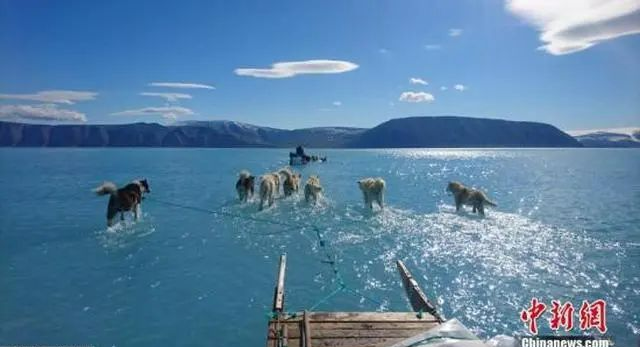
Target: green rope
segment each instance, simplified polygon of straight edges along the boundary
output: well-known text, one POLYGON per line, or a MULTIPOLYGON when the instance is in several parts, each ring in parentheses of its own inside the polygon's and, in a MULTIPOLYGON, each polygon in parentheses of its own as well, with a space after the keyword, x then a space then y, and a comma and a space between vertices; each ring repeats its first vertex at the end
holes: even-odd
MULTIPOLYGON (((280 234, 286 232, 290 229, 304 227, 313 229, 319 246, 324 254, 324 258, 320 262, 329 266, 338 285, 338 287, 313 305, 309 311, 313 311, 315 308, 324 303, 340 292, 345 291, 376 304, 382 311, 384 305, 381 301, 374 299, 364 294, 357 290, 349 288, 346 284, 337 265, 337 256, 329 248, 331 247, 329 242, 325 240, 321 231, 318 227, 312 224, 304 223, 295 224, 277 221, 269 219, 253 217, 224 211, 214 210, 181 204, 148 197, 144 200, 153 201, 165 205, 210 214, 230 217, 238 219, 254 221, 254 222, 275 225, 287 228, 279 232, 271 233, 255 233, 261 235, 280 234)), ((266 315, 272 319, 277 317, 277 312, 270 312, 266 315)))
POLYGON ((313 311, 319 306, 327 301, 335 295, 340 292, 345 288, 341 286, 339 286, 339 287, 318 301, 313 305, 310 307, 308 311, 313 311))

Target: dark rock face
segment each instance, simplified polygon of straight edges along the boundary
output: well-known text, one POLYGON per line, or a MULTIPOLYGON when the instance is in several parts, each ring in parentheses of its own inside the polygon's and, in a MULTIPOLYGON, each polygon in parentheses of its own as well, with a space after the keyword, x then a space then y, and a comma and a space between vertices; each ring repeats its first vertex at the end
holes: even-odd
POLYGON ((416 117, 390 120, 371 129, 339 127, 329 127, 287 130, 256 126, 232 121, 188 122, 173 126, 164 126, 157 124, 139 123, 119 125, 46 125, 0 122, 0 146, 33 147, 294 147, 300 144, 309 147, 340 148, 395 148, 418 147, 581 147, 580 143, 570 136, 551 125, 541 123, 445 116, 441 117, 416 117))
POLYGON ((350 145, 354 147, 383 148, 440 147, 581 147, 579 143, 569 135, 549 124, 530 122, 519 122, 502 120, 445 116, 441 117, 418 117, 394 119, 381 124, 367 131, 350 145))

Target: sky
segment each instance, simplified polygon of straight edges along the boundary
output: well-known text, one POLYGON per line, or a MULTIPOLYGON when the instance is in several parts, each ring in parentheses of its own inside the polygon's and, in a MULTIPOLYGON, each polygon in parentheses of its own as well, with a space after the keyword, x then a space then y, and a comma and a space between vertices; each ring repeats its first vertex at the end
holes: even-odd
POLYGON ((640 0, 524 0, 348 1, 172 1, 0 0, 0 120, 42 123, 113 123, 156 122, 164 124, 190 120, 230 120, 288 129, 321 126, 371 127, 396 117, 452 115, 546 122, 565 130, 640 126, 640 0))

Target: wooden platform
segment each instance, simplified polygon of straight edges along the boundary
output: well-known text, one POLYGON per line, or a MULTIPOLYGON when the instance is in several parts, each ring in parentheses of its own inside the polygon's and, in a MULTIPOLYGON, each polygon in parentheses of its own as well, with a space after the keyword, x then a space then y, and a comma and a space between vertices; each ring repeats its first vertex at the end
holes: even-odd
POLYGON ((387 347, 406 339, 424 332, 442 323, 444 319, 435 309, 401 260, 397 262, 399 272, 410 304, 416 312, 307 312, 288 313, 284 310, 285 298, 284 286, 285 280, 286 258, 283 254, 280 259, 280 264, 274 291, 273 310, 273 317, 268 324, 267 347, 387 347))
POLYGON ((309 346, 318 347, 379 347, 388 346, 421 333, 441 323, 436 318, 423 312, 421 320, 415 312, 388 312, 384 313, 374 312, 314 312, 306 314, 308 322, 309 341, 306 340, 305 327, 305 312, 300 312, 292 316, 273 319, 269 323, 269 332, 267 342, 267 347, 280 347, 284 346, 295 347, 309 346))

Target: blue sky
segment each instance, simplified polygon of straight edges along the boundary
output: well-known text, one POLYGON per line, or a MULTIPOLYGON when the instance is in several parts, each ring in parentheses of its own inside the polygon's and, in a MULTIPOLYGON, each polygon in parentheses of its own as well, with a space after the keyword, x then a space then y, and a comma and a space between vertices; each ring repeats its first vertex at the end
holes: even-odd
POLYGON ((370 127, 392 118, 415 116, 456 115, 548 122, 566 130, 634 126, 640 125, 640 34, 640 4, 633 0, 567 0, 562 2, 541 0, 342 1, 56 1, 0 0, 0 119, 36 122, 130 123, 139 121, 167 123, 193 119, 206 120, 225 119, 284 128, 336 125, 370 127), (273 63, 291 62, 271 71, 242 69, 270 69, 273 63))

